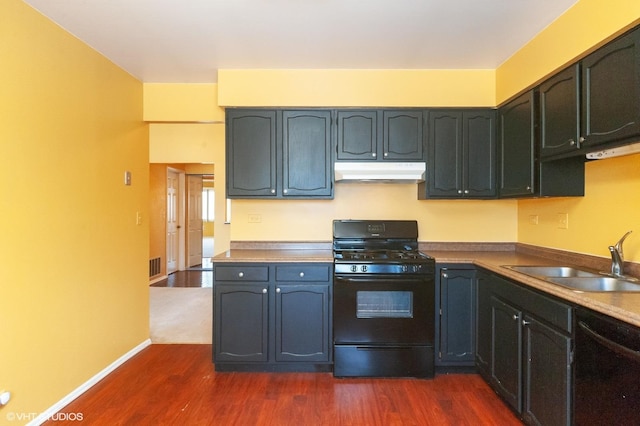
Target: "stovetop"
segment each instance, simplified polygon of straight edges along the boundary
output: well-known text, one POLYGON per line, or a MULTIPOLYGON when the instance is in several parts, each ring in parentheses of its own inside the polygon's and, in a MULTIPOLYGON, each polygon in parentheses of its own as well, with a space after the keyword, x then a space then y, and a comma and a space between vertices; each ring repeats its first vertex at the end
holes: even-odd
POLYGON ((417 221, 402 220, 388 221, 354 220, 336 220, 333 224, 333 241, 335 274, 376 274, 407 274, 426 273, 430 272, 435 261, 430 257, 418 250, 418 230, 417 221))
POLYGON ((349 250, 338 250, 334 252, 334 258, 337 262, 341 262, 345 261, 349 262, 354 261, 362 261, 374 263, 383 263, 406 260, 418 260, 429 259, 429 256, 416 250, 377 250, 373 251, 349 250))

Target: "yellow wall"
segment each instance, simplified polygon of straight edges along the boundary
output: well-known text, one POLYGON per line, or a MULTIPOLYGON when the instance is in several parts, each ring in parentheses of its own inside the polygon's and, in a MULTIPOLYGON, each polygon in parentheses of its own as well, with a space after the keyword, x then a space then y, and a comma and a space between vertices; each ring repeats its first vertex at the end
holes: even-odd
POLYGON ((224 122, 224 110, 217 105, 218 84, 179 84, 145 83, 143 91, 144 113, 144 122, 224 122))
POLYGON ((523 200, 519 202, 519 241, 526 243, 591 254, 606 257, 610 256, 607 246, 614 244, 628 229, 635 232, 626 239, 624 246, 624 253, 627 260, 640 261, 640 153, 632 156, 593 161, 586 164, 586 192, 584 197, 555 199, 523 200), (569 229, 558 229, 557 220, 557 213, 569 213, 569 229), (532 215, 539 215, 539 225, 532 225, 528 218, 532 215))
POLYGON ((516 202, 508 200, 496 201, 435 200, 417 201, 417 184, 337 183, 334 200, 302 200, 298 201, 278 200, 232 200, 232 227, 231 240, 236 241, 332 241, 332 219, 416 219, 419 223, 419 236, 421 241, 516 241, 516 202), (249 215, 260 215, 261 223, 249 223, 249 215))
POLYGON ((142 84, 19 0, 2 0, 0 4, 0 115, 2 122, 0 129, 0 216, 4 225, 0 242, 0 388, 13 392, 9 405, 0 409, 0 422, 4 422, 6 413, 41 413, 127 352, 148 339, 148 230, 145 222, 148 215, 148 130, 142 119, 142 84), (132 171, 132 186, 124 186, 124 173, 132 171), (142 225, 136 225, 136 212, 141 213, 142 225))
POLYGON ((218 104, 222 106, 349 106, 372 107, 379 106, 396 107, 445 106, 495 106, 495 70, 218 70, 218 104))

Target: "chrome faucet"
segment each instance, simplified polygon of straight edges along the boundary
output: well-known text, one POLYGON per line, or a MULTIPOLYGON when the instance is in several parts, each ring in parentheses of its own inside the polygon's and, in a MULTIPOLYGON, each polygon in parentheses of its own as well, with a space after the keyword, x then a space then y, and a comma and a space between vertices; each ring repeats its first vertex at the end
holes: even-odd
POLYGON ((622 247, 624 241, 632 231, 628 231, 627 233, 623 235, 617 243, 613 246, 609 246, 608 248, 611 253, 612 260, 611 271, 611 275, 615 277, 624 277, 624 264, 623 245, 622 247))

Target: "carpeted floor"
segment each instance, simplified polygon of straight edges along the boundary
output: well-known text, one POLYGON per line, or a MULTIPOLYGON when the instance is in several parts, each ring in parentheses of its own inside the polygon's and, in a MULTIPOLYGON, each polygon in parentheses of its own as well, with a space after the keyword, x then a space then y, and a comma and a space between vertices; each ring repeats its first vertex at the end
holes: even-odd
POLYGON ((212 344, 212 288, 149 287, 150 295, 150 331, 152 343, 177 343, 212 344))

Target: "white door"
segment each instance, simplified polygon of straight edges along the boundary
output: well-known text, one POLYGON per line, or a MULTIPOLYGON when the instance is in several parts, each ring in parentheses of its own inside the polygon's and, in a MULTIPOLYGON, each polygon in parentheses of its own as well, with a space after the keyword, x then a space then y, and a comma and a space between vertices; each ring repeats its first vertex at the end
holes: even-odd
POLYGON ((167 248, 166 252, 167 262, 167 274, 173 273, 178 269, 179 251, 179 210, 178 206, 179 198, 179 173, 168 169, 167 174, 167 236, 166 240, 167 248))
POLYGON ((191 267, 202 263, 203 249, 202 250, 203 234, 202 201, 202 193, 203 187, 202 176, 189 175, 187 185, 187 212, 188 216, 187 225, 187 248, 188 252, 187 256, 188 262, 187 267, 191 267))

